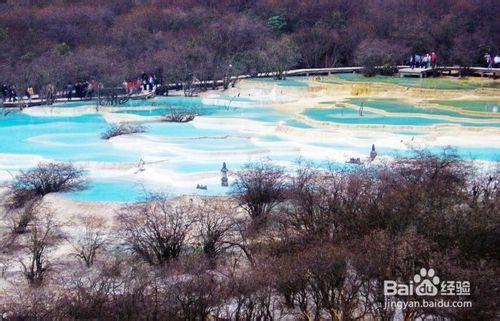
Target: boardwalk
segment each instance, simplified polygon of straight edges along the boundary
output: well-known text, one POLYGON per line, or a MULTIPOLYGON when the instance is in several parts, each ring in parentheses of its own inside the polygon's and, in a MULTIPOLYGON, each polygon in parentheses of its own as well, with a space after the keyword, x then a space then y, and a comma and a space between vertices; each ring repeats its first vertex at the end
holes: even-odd
POLYGON ((400 77, 412 76, 416 76, 421 77, 419 78, 427 77, 428 74, 433 72, 435 70, 432 68, 400 68, 398 72, 400 77))
MULTIPOLYGON (((430 74, 434 72, 441 74, 446 74, 448 75, 457 74, 465 68, 457 66, 440 66, 442 67, 430 68, 413 68, 407 67, 399 68, 398 74, 399 72, 400 77, 411 76, 416 76, 421 78, 426 77, 430 74)), ((500 68, 493 68, 473 67, 469 67, 468 71, 472 74, 480 75, 481 77, 486 76, 500 76, 500 68)))
MULTIPOLYGON (((38 95, 34 95, 30 101, 25 97, 18 97, 18 100, 14 102, 4 101, 0 106, 6 108, 22 108, 29 107, 38 106, 46 104, 46 100, 38 98, 38 95)), ((77 97, 74 97, 70 100, 66 99, 63 94, 58 94, 58 98, 54 99, 54 103, 77 102, 81 102, 96 103, 100 99, 105 99, 105 97, 100 97, 94 96, 90 98, 88 97, 81 98, 77 97)), ((145 92, 140 94, 126 95, 118 95, 117 98, 125 98, 133 100, 148 99, 154 97, 154 92, 145 92)))
MULTIPOLYGON (((398 70, 399 77, 412 76, 423 78, 434 72, 450 75, 459 73, 465 68, 458 66, 442 66, 434 68, 411 68, 405 65, 395 66, 398 70)), ((359 73, 363 71, 363 67, 335 67, 333 68, 323 68, 295 69, 284 72, 287 77, 300 76, 329 75, 339 73, 359 73)), ((36 97, 30 101, 18 98, 18 102, 3 102, 0 107, 10 108, 29 107, 43 104, 43 101, 36 97)), ((500 76, 500 68, 468 67, 469 73, 481 76, 489 76, 493 77, 500 76)), ((277 75, 276 71, 275 72, 261 73, 254 75, 247 74, 245 75, 232 76, 230 80, 235 81, 240 79, 273 77, 277 75)), ((213 86, 215 87, 224 85, 224 80, 208 80, 204 81, 197 81, 192 84, 197 87, 206 86, 208 87, 213 86)), ((170 83, 163 86, 169 90, 182 90, 184 83, 170 83)), ((130 99, 145 99, 150 98, 155 94, 149 93, 134 95, 130 96, 130 99)), ((83 98, 84 99, 74 98, 70 101, 97 101, 96 96, 93 99, 83 98)), ((60 92, 55 102, 67 102, 67 99, 62 97, 60 92)))

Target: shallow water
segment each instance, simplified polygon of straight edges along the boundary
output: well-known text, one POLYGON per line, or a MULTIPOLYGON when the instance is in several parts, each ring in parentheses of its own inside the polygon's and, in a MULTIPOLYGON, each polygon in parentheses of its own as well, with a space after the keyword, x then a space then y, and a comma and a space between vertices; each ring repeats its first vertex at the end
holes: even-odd
MULTIPOLYGON (((480 83, 471 81, 445 78, 429 78, 407 77, 378 76, 366 77, 361 74, 345 73, 347 74, 336 74, 331 81, 332 83, 339 82, 335 78, 351 82, 362 82, 373 83, 377 82, 382 83, 398 85, 408 87, 414 87, 430 89, 459 90, 471 90, 483 87, 484 88, 500 88, 499 83, 493 81, 486 83, 480 83)), ((324 79, 323 82, 329 82, 329 79, 324 79)))
POLYGON ((89 183, 88 189, 76 192, 66 193, 65 196, 71 199, 79 201, 98 202, 112 202, 121 203, 136 202, 144 200, 147 195, 143 185, 129 181, 117 180, 115 181, 93 181, 89 183))
MULTIPOLYGON (((429 126, 441 124, 456 124, 464 126, 485 127, 500 127, 500 122, 475 122, 471 119, 470 121, 465 120, 461 121, 452 121, 445 119, 433 118, 429 118, 425 116, 418 115, 412 116, 386 115, 365 110, 364 109, 361 116, 359 109, 340 107, 334 108, 308 108, 303 114, 308 117, 317 121, 341 124, 364 125, 371 125, 410 126, 429 126)), ((413 113, 409 110, 404 113, 412 114, 413 113)), ((419 110, 419 114, 424 112, 419 110)), ((436 114, 430 113, 431 116, 436 114)))
POLYGON ((307 82, 307 77, 289 77, 283 80, 276 80, 272 78, 264 78, 250 79, 250 81, 269 83, 282 87, 309 87, 309 85, 307 82))
MULTIPOLYGON (((274 122, 286 119, 288 117, 265 107, 242 107, 220 106, 216 106, 204 105, 200 103, 198 104, 184 106, 180 105, 174 105, 171 107, 178 111, 191 112, 201 116, 211 116, 221 118, 239 118, 267 122, 274 122)), ((159 102, 158 105, 147 110, 141 109, 142 110, 134 109, 126 109, 114 112, 117 113, 130 114, 142 116, 162 116, 171 114, 172 110, 170 108, 164 108, 159 102)))
POLYGON ((126 154, 121 153, 99 137, 108 127, 108 123, 99 115, 84 115, 76 117, 35 117, 16 112, 0 118, 0 152, 6 154, 14 154, 37 155, 50 160, 78 162, 88 161, 99 162, 124 162, 136 160, 139 154, 130 153, 126 154))
MULTIPOLYGON (((101 114, 95 114, 93 108, 86 110, 92 114, 71 116, 31 116, 16 111, 0 118, 0 180, 9 178, 5 172, 34 166, 35 159, 70 161, 88 170, 92 178, 88 190, 65 194, 69 198, 82 201, 115 202, 132 202, 144 199, 146 190, 176 195, 227 195, 231 189, 220 186, 220 170, 223 162, 227 162, 230 173, 230 182, 234 181, 234 171, 241 169, 246 163, 267 160, 288 168, 293 168, 297 160, 312 161, 324 168, 349 169, 354 167, 344 162, 350 157, 368 155, 373 141, 380 141, 380 135, 409 141, 422 136, 423 141, 436 125, 447 124, 460 125, 472 128, 500 128, 500 118, 493 114, 499 101, 451 101, 429 100, 428 105, 416 106, 395 99, 348 99, 332 108, 330 104, 322 104, 325 108, 312 107, 299 114, 281 112, 271 107, 274 97, 263 98, 235 97, 222 94, 214 98, 160 97, 149 100, 129 101, 114 112, 144 117, 147 133, 102 140, 99 135, 110 126, 101 114), (329 140, 323 140, 319 134, 330 129, 325 123, 365 127, 363 134, 352 131, 353 141, 334 136, 329 140), (171 109, 193 111, 199 115, 194 122, 184 123, 159 122, 156 117, 169 113, 171 109), (365 126, 383 126, 385 132, 381 134, 374 130, 366 131, 365 126), (146 162, 146 170, 142 173, 135 168, 141 158, 146 162), (209 186, 206 191, 196 189, 197 183, 209 186), (114 171, 112 175, 99 175, 110 170, 114 171), (358 112, 363 105, 362 117, 358 112), (287 133, 292 129, 293 135, 287 133)), ((473 89, 473 85, 458 85, 453 81, 406 79, 380 77, 361 80, 386 82, 400 85, 429 86, 446 89, 473 89)), ((465 158, 499 162, 500 147, 458 147, 458 153, 465 158)), ((290 78, 283 81, 264 79, 251 80, 257 87, 274 85, 301 90, 309 85, 305 78, 290 78)), ((405 150, 401 143, 398 147, 376 145, 379 155, 392 156, 405 150)), ((53 105, 51 109, 93 106, 87 102, 70 102, 53 105)), ((336 81, 359 81, 359 75, 339 75, 336 81)), ((430 151, 436 151, 445 146, 431 146, 430 151)))
POLYGON ((467 111, 479 112, 490 113, 496 113, 500 117, 500 101, 483 101, 461 100, 432 100, 429 102, 434 103, 441 105, 454 107, 460 110, 467 111))
MULTIPOLYGON (((422 114, 436 116, 447 116, 457 118, 480 119, 487 119, 493 117, 488 114, 479 115, 481 114, 466 114, 443 108, 437 108, 429 106, 416 106, 393 99, 350 99, 349 102, 358 106, 362 106, 384 111, 389 113, 408 114, 422 114)), ((465 104, 467 106, 471 106, 466 104, 465 104)))

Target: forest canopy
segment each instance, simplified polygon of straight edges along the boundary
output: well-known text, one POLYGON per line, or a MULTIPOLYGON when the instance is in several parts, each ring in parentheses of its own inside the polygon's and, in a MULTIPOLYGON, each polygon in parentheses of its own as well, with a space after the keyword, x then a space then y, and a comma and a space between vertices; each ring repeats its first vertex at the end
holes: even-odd
POLYGON ((252 74, 284 68, 323 67, 359 65, 369 56, 376 56, 381 63, 403 63, 412 52, 436 51, 442 64, 476 65, 482 63, 485 52, 496 54, 500 43, 498 14, 500 10, 500 2, 493 0, 470 1, 458 0, 421 1, 381 0, 354 1, 336 0, 181 0, 111 0, 105 1, 89 0, 21 1, 3 0, 0 4, 0 81, 25 86, 41 86, 52 81, 59 87, 70 81, 94 79, 107 84, 119 84, 125 79, 136 76, 143 72, 155 72, 165 81, 181 81, 194 75, 199 79, 221 79, 228 74, 252 74))

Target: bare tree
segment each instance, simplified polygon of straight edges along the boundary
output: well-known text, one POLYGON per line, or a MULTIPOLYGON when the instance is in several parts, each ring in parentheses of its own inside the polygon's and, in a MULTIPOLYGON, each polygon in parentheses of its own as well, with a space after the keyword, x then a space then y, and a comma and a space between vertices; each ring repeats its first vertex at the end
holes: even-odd
POLYGON ((182 109, 170 107, 170 113, 164 115, 162 119, 163 121, 168 122, 189 122, 193 120, 198 114, 198 113, 195 108, 182 109))
POLYGON ((190 217, 191 211, 190 207, 170 205, 165 196, 154 195, 147 201, 143 203, 131 205, 122 210, 118 217, 119 231, 127 247, 144 260, 152 265, 161 264, 178 257, 182 251, 188 234, 192 227, 193 219, 190 217))
POLYGON ((92 216, 86 216, 79 218, 80 223, 79 226, 83 227, 83 231, 76 236, 70 241, 74 251, 73 255, 82 260, 88 268, 93 265, 94 261, 100 250, 105 246, 106 238, 104 229, 105 223, 103 218, 90 215, 92 216))
POLYGON ((21 173, 15 177, 11 185, 6 205, 8 209, 15 209, 23 207, 29 201, 35 198, 40 198, 47 194, 57 192, 67 192, 85 189, 84 171, 75 167, 69 163, 40 163, 37 167, 26 171, 21 171, 21 173))
POLYGON ((284 194, 286 187, 286 176, 282 168, 266 162, 260 162, 262 163, 248 164, 237 175, 237 179, 233 185, 233 192, 240 205, 245 209, 251 218, 261 220, 265 220, 267 215, 271 212, 271 210, 284 200, 284 194))
POLYGON ((28 259, 20 261, 24 275, 30 284, 37 286, 41 284, 47 272, 51 266, 48 256, 49 251, 57 242, 61 238, 61 234, 59 230, 59 226, 55 220, 52 213, 46 209, 38 206, 36 213, 30 226, 30 233, 25 245, 25 248, 28 254, 28 259))
POLYGON ((264 270, 262 265, 259 269, 253 268, 248 270, 240 267, 235 266, 230 268, 226 287, 232 303, 227 312, 229 319, 234 320, 272 320, 279 319, 277 315, 279 310, 279 305, 274 287, 275 279, 268 270, 264 270))
POLYGON ((230 248, 234 246, 238 243, 237 237, 236 224, 234 217, 234 210, 230 202, 221 200, 219 201, 205 201, 202 205, 197 208, 196 225, 197 237, 201 242, 203 247, 203 251, 209 259, 214 260, 230 248))
POLYGON ((205 270, 203 264, 183 274, 183 277, 172 280, 169 289, 173 296, 175 302, 178 306, 179 316, 181 320, 201 320, 199 321, 211 320, 210 316, 217 310, 221 302, 222 289, 220 280, 212 272, 205 270))
POLYGON ((302 238, 304 242, 308 242, 319 239, 333 239, 337 223, 336 218, 341 207, 342 183, 342 175, 328 171, 320 170, 315 168, 310 164, 298 164, 300 165, 294 174, 291 178, 287 191, 287 198, 279 212, 278 217, 282 227, 281 231, 284 236, 288 236, 294 238, 302 238))
POLYGON ((26 232, 28 226, 32 220, 35 214, 37 208, 40 204, 41 199, 34 196, 32 200, 27 200, 24 206, 20 208, 9 209, 6 214, 7 219, 11 222, 11 228, 13 233, 18 234, 22 234, 26 232))
POLYGON ((276 40, 271 40, 269 46, 266 59, 267 69, 275 73, 275 78, 280 80, 286 78, 286 71, 292 68, 297 65, 300 60, 300 54, 299 49, 293 40, 290 37, 284 36, 276 40))
POLYGON ((142 133, 146 132, 146 127, 142 125, 139 124, 121 123, 122 124, 112 125, 103 133, 102 132, 101 138, 107 140, 111 139, 113 137, 124 135, 128 135, 138 133, 142 133))
POLYGON ((200 91, 200 81, 194 76, 188 76, 182 86, 183 88, 184 95, 187 97, 197 97, 200 91))

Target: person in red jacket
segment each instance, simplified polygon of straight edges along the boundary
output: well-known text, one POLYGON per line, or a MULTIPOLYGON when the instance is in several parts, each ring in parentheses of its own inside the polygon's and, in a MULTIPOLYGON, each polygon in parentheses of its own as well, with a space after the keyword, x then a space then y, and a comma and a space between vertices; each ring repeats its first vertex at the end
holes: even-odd
POLYGON ((432 68, 435 68, 437 64, 438 57, 436 53, 434 52, 432 52, 431 55, 431 64, 432 68))

